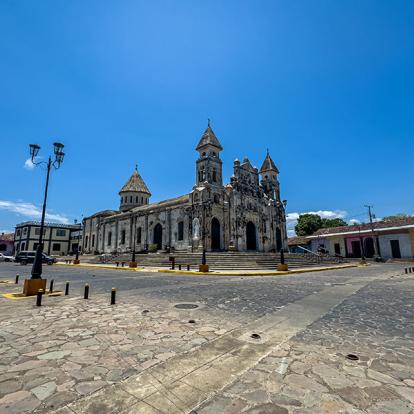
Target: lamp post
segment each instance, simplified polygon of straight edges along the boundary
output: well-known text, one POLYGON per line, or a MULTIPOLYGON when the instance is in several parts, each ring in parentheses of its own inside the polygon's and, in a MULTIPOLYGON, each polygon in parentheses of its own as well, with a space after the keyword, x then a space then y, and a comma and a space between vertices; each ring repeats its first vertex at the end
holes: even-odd
POLYGON ((135 268, 137 267, 136 256, 136 242, 137 228, 136 221, 135 219, 135 224, 134 235, 132 253, 132 257, 130 262, 129 265, 130 268, 135 268))
POLYGON ((50 173, 52 168, 59 169, 63 161, 64 157, 63 149, 64 145, 58 142, 54 142, 54 152, 55 158, 53 161, 51 156, 48 157, 48 161, 36 162, 35 159, 39 152, 40 146, 36 144, 30 144, 30 150, 31 160, 34 165, 46 165, 47 169, 46 180, 41 220, 40 235, 35 257, 31 273, 31 280, 41 279, 42 271, 43 238, 44 224, 45 219, 47 198, 49 181, 50 173))

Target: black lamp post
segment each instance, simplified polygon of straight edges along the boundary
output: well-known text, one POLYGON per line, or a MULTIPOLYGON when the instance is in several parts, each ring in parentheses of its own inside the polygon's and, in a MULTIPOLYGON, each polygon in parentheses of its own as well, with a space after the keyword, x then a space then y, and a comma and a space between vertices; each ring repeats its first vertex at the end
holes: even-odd
POLYGON ((43 238, 44 224, 45 219, 47 198, 49 181, 50 172, 52 168, 59 169, 63 161, 64 157, 63 149, 64 145, 55 141, 54 146, 54 152, 55 158, 53 162, 50 155, 47 162, 36 162, 35 159, 39 152, 40 146, 36 144, 30 144, 30 150, 31 160, 34 165, 38 165, 45 164, 47 167, 46 183, 45 185, 43 205, 42 211, 40 233, 39 240, 33 265, 31 273, 31 279, 41 279, 42 271, 43 238))
POLYGON ((135 221, 135 225, 133 243, 132 253, 131 262, 129 263, 129 267, 133 268, 137 267, 136 256, 136 245, 137 227, 136 223, 135 221))

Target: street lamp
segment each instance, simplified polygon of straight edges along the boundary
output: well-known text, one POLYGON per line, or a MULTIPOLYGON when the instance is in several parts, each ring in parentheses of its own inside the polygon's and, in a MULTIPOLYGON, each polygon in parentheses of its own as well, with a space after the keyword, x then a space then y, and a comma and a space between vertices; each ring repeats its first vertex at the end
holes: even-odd
POLYGON ((133 241, 132 256, 129 265, 130 268, 135 268, 137 267, 136 256, 136 243, 137 229, 137 225, 135 220, 134 238, 133 241))
MULTIPOLYGON (((55 156, 53 162, 51 156, 49 156, 47 161, 36 162, 35 158, 36 158, 40 150, 40 146, 36 144, 30 144, 30 152, 31 160, 34 165, 46 165, 47 169, 46 180, 41 220, 39 241, 31 273, 31 281, 36 280, 41 280, 42 270, 43 239, 44 223, 45 219, 47 198, 50 173, 52 168, 59 169, 63 161, 65 155, 63 152, 64 144, 57 142, 53 143, 54 149, 54 154, 55 156)), ((31 294, 27 292, 30 290, 29 286, 26 290, 26 284, 24 293, 31 294)), ((33 286, 39 286, 39 283, 32 283, 33 286)), ((37 292, 31 292, 36 294, 37 292)))

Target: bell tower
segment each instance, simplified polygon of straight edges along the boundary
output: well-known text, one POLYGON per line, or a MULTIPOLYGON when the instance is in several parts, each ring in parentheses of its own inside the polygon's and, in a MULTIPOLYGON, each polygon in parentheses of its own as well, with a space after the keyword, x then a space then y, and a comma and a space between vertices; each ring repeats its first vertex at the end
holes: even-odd
POLYGON ((203 186, 204 183, 208 183, 212 186, 218 186, 222 187, 223 183, 222 172, 222 161, 220 158, 220 153, 223 149, 218 139, 211 128, 210 121, 208 119, 208 125, 201 138, 196 148, 199 153, 199 157, 196 163, 196 186, 203 186))
POLYGON ((263 189, 267 196, 275 201, 280 201, 280 190, 278 178, 279 171, 269 154, 269 151, 268 151, 265 159, 260 170, 260 173, 262 177, 261 184, 263 189))

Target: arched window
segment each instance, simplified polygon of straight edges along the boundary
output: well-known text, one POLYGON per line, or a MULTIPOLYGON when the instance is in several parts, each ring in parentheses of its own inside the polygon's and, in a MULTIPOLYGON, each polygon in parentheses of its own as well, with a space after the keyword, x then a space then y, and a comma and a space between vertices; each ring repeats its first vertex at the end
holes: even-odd
POLYGON ((107 245, 110 246, 111 246, 112 238, 112 232, 109 232, 108 234, 107 245))
POLYGON ((142 240, 141 241, 142 237, 142 231, 141 227, 138 227, 137 230, 136 243, 140 244, 142 240))
POLYGON ((123 197, 121 195, 121 205, 123 202, 123 197))
POLYGON ((139 199, 137 195, 136 198, 136 202, 135 200, 136 204, 138 204, 138 199, 139 199))
POLYGON ((217 173, 216 169, 213 169, 213 182, 216 182, 217 180, 217 173))
POLYGON ((131 195, 130 197, 130 203, 134 202, 133 201, 133 197, 131 195))
POLYGON ((126 231, 123 229, 121 232, 121 240, 120 244, 123 244, 121 245, 125 244, 126 235, 126 231))

